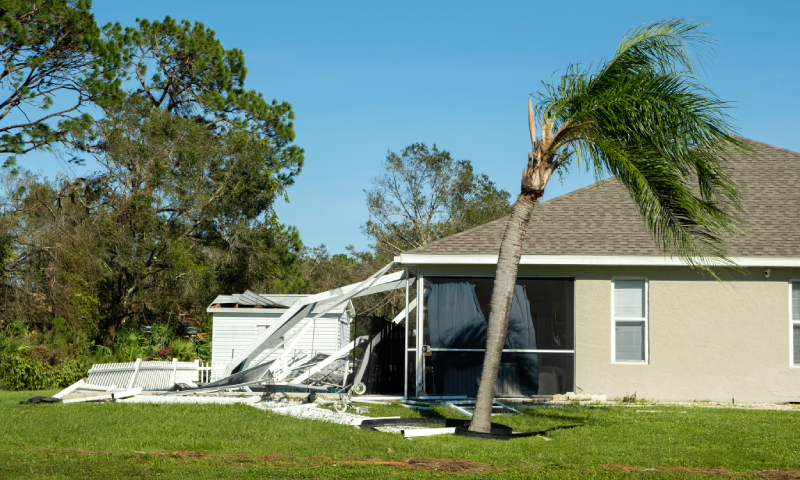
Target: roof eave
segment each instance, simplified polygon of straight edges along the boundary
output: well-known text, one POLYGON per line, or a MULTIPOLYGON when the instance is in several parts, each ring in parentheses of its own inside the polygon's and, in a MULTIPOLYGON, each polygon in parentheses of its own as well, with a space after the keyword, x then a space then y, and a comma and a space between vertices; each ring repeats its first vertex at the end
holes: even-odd
MULTIPOLYGON (((686 262, 677 257, 661 256, 566 255, 522 255, 520 261, 521 265, 620 266, 688 266, 686 262)), ((402 254, 394 258, 396 264, 404 266, 433 265, 496 265, 499 255, 485 254, 462 254, 458 255, 438 254, 402 254)), ((800 267, 800 257, 734 257, 730 259, 741 267, 800 267)))

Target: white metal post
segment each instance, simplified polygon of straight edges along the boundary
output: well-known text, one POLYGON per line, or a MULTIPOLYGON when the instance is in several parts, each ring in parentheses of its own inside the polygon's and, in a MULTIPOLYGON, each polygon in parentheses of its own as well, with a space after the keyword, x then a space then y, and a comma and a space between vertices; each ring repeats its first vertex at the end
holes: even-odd
POLYGON ((417 280, 418 291, 417 296, 418 301, 417 310, 416 349, 416 389, 415 396, 418 396, 418 392, 425 392, 425 386, 424 355, 422 348, 424 337, 424 277, 419 273, 417 280))
POLYGON ((172 366, 173 368, 170 383, 170 385, 175 385, 175 381, 177 368, 177 362, 178 362, 177 358, 173 358, 172 362, 172 366))
POLYGON ((409 274, 409 270, 407 266, 405 269, 406 282, 405 297, 405 327, 404 356, 404 399, 408 399, 408 346, 409 324, 410 320, 409 309, 409 295, 410 291, 409 274))
POLYGON ((135 383, 135 381, 137 377, 140 365, 142 361, 141 359, 137 358, 135 362, 134 369, 128 384, 127 389, 131 389, 135 383))

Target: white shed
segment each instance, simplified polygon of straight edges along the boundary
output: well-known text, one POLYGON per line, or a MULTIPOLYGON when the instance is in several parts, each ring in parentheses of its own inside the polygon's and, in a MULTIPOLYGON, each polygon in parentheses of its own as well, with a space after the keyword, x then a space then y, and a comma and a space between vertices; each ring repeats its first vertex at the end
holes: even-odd
MULTIPOLYGON (((308 295, 282 295, 258 294, 259 299, 254 301, 255 294, 249 292, 245 294, 219 295, 206 310, 213 315, 212 344, 212 367, 219 371, 226 366, 231 359, 247 347, 293 304, 308 295)), ((350 341, 350 320, 356 316, 352 302, 349 301, 332 309, 316 320, 303 337, 293 346, 291 355, 299 353, 314 355, 318 353, 331 354, 343 347, 350 341)), ((323 307, 318 305, 310 314, 290 331, 289 335, 304 328, 323 307)), ((282 347, 268 358, 278 358, 284 353, 282 347)))

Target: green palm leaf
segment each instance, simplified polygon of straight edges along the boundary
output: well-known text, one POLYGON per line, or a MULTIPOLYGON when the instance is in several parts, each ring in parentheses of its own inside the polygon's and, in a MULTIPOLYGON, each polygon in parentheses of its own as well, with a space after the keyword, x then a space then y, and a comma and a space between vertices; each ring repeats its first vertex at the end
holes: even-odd
POLYGON ((578 64, 570 65, 558 84, 545 84, 545 91, 538 95, 537 111, 545 124, 552 122, 555 135, 545 154, 566 153, 561 160, 572 154, 580 167, 593 169, 597 176, 612 174, 627 188, 651 233, 666 252, 683 258, 691 265, 706 271, 714 264, 733 265, 725 239, 740 231, 737 213, 744 211, 737 188, 725 171, 725 156, 734 150, 743 151, 746 146, 734 136, 733 122, 726 112, 729 106, 696 80, 695 74, 712 44, 709 36, 700 30, 701 25, 678 19, 645 25, 627 33, 613 58, 597 67, 584 69, 578 64))

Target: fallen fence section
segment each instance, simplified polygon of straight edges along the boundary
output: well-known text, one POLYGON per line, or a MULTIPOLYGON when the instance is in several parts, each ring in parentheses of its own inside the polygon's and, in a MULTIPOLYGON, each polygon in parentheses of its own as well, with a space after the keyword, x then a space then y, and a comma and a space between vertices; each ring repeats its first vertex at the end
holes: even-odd
POLYGON ((127 389, 100 395, 79 397, 64 400, 61 402, 66 404, 70 403, 93 402, 97 401, 116 400, 131 397, 142 393, 142 388, 134 388, 132 389, 127 389))
POLYGON ((139 358, 135 362, 121 363, 94 364, 88 372, 88 379, 87 383, 95 385, 119 385, 129 389, 133 388, 154 389, 167 389, 172 387, 177 383, 184 383, 195 387, 198 381, 199 361, 191 362, 179 362, 176 358, 171 361, 143 361, 139 358))
POLYGON ((69 394, 86 384, 85 380, 81 379, 76 382, 60 392, 56 394, 51 398, 61 399, 64 395, 69 394))

